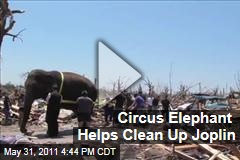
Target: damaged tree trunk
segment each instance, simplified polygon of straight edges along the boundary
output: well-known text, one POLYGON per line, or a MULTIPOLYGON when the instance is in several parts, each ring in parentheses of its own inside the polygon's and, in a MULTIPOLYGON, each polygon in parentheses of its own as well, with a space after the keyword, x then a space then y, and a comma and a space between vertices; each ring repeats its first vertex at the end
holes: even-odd
POLYGON ((21 40, 19 37, 20 33, 24 30, 22 30, 16 34, 14 34, 10 33, 14 26, 16 21, 14 20, 14 16, 12 15, 20 13, 24 13, 24 11, 20 10, 11 10, 9 9, 9 5, 8 0, 1 0, 0 3, 0 63, 1 61, 0 68, 0 89, 1 87, 1 77, 2 61, 1 63, 2 57, 2 47, 4 36, 9 36, 13 38, 13 41, 17 38, 21 40))

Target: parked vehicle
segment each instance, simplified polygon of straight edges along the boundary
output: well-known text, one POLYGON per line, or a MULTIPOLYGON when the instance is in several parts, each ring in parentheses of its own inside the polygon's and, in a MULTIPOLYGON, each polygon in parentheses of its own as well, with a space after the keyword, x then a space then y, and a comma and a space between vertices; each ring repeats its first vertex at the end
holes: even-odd
POLYGON ((201 105, 200 107, 201 109, 210 110, 230 110, 231 108, 231 107, 228 101, 227 97, 216 96, 202 95, 198 96, 200 95, 195 95, 195 104, 194 104, 192 109, 197 110, 199 109, 199 105, 201 105))

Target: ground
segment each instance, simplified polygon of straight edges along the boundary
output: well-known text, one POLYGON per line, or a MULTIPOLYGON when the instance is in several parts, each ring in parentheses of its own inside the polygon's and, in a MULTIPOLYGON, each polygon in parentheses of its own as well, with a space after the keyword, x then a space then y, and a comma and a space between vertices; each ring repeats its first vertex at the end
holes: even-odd
MULTIPOLYGON (((73 143, 73 127, 77 127, 78 126, 77 119, 72 119, 72 120, 66 123, 59 123, 59 137, 57 138, 47 138, 46 136, 47 126, 46 122, 42 123, 40 124, 42 125, 37 125, 36 122, 31 122, 31 121, 27 123, 27 130, 32 132, 34 133, 30 136, 29 136, 33 143, 41 144, 48 143, 48 144, 55 143, 63 144, 64 143, 73 143)), ((20 131, 18 124, 18 120, 17 119, 14 123, 14 124, 6 126, 0 125, 1 129, 1 136, 9 136, 22 135, 22 133, 20 131)), ((93 116, 92 118, 91 127, 97 127, 106 126, 106 125, 103 120, 102 114, 95 114, 94 118, 93 116)))
MULTIPOLYGON (((63 125, 61 124, 59 128, 59 138, 47 138, 46 135, 47 127, 45 126, 31 125, 33 126, 27 126, 28 131, 34 131, 32 135, 30 137, 33 143, 38 143, 36 144, 43 143, 49 143, 47 144, 54 143, 71 143, 73 142, 72 133, 72 129, 73 125, 71 124, 67 124, 63 125)), ((22 133, 20 132, 18 124, 14 124, 14 125, 5 126, 1 126, 1 135, 4 136, 10 136, 21 135, 22 133)))
MULTIPOLYGON (((59 137, 57 138, 47 138, 46 135, 47 126, 46 125, 42 125, 40 126, 35 124, 31 125, 31 122, 28 122, 27 127, 28 131, 34 131, 32 135, 28 137, 33 143, 40 144, 62 144, 73 143, 73 132, 72 128, 77 126, 77 120, 75 119, 70 122, 72 123, 60 123, 59 126, 59 137)), ((142 144, 144 145, 133 144, 135 145, 124 144, 126 145, 121 145, 121 150, 120 155, 121 153, 123 159, 127 158, 128 159, 136 159, 136 157, 143 158, 146 154, 150 154, 154 156, 158 155, 161 152, 163 159, 166 159, 166 156, 170 154, 166 151, 159 149, 154 149, 153 145, 142 144), (146 152, 146 148, 153 148, 153 150, 147 150, 146 152)), ((15 124, 7 126, 2 126, 1 124, 1 135, 4 136, 12 136, 21 135, 23 134, 19 131, 19 127, 16 120, 15 124)), ((105 125, 105 123, 97 118, 93 117, 92 127, 97 126, 105 125)), ((159 155, 158 157, 160 160, 159 155)))

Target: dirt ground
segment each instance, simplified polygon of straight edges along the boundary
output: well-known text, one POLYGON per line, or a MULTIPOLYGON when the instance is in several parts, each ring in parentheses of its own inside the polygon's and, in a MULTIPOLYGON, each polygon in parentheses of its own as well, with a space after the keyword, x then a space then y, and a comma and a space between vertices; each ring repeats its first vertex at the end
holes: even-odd
MULTIPOLYGON (((27 126, 28 131, 33 131, 33 134, 28 138, 34 143, 38 144, 49 143, 47 144, 54 143, 61 143, 59 144, 66 143, 73 143, 73 133, 72 129, 74 126, 74 124, 60 124, 59 127, 59 137, 55 138, 50 138, 46 137, 47 126, 41 126, 35 125, 27 126)), ((20 131, 18 124, 12 124, 14 125, 5 126, 1 126, 1 136, 9 136, 22 135, 22 133, 20 131)), ((76 128, 76 125, 75 126, 76 128)))
MULTIPOLYGON (((75 119, 70 122, 65 124, 61 123, 59 125, 59 137, 55 138, 50 138, 46 137, 47 126, 45 125, 40 125, 42 126, 36 125, 31 125, 28 121, 27 127, 28 131, 33 131, 33 134, 28 138, 30 139, 32 143, 39 144, 69 144, 73 143, 73 127, 77 127, 77 120, 75 119)), ((153 146, 152 145, 142 144, 143 145, 134 144, 132 145, 126 144, 120 146, 120 159, 136 159, 138 156, 141 160, 143 157, 142 153, 146 154, 157 155, 162 154, 162 159, 167 159, 166 158, 166 156, 170 154, 169 153, 165 151, 157 149, 155 150, 153 146), (151 153, 145 152, 146 148, 150 148, 148 147, 152 148, 151 153)), ((0 125, 1 129, 1 136, 11 136, 22 135, 22 134, 19 129, 19 127, 17 122, 16 120, 15 124, 7 126, 0 125)), ((97 127, 95 126, 101 127, 101 125, 105 125, 104 121, 99 121, 99 119, 93 119, 93 121, 91 125, 91 127, 97 127)), ((158 159, 161 159, 161 158, 158 157, 158 159)))
MULTIPOLYGON (((40 144, 45 144, 45 143, 49 144, 53 143, 53 144, 57 143, 58 144, 66 144, 73 143, 73 127, 77 127, 78 125, 77 119, 72 119, 72 120, 66 123, 59 123, 59 136, 56 138, 48 138, 46 134, 47 130, 47 126, 46 122, 40 125, 35 124, 31 122, 28 122, 26 128, 29 131, 27 132, 32 132, 32 135, 28 137, 33 143, 40 144)), ((0 135, 3 136, 10 136, 23 135, 20 131, 20 129, 18 125, 18 120, 16 119, 14 123, 14 124, 6 126, 2 125, 0 125, 0 131, 1 131, 0 135)), ((103 116, 99 114, 98 116, 97 114, 97 118, 93 117, 91 122, 90 127, 95 128, 106 126, 105 122, 103 121, 103 117, 100 116, 103 116)))

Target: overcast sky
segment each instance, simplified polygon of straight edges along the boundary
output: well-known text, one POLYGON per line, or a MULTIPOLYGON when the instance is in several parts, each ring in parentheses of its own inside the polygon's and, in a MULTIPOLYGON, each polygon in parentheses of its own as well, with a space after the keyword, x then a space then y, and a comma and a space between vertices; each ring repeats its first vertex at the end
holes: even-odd
MULTIPOLYGON (((140 70, 153 81, 154 85, 158 83, 162 86, 168 85, 170 68, 172 64, 172 76, 173 86, 176 90, 180 83, 190 85, 201 82, 203 87, 213 88, 217 86, 221 87, 225 87, 226 85, 235 87, 234 74, 240 71, 240 20, 240 2, 236 1, 229 2, 225 1, 216 1, 212 2, 204 1, 198 2, 194 1, 190 2, 184 1, 136 2, 86 2, 74 1, 70 2, 62 1, 55 2, 45 1, 36 1, 32 2, 24 1, 10 1, 10 5, 11 9, 22 9, 26 11, 24 14, 16 15, 16 24, 13 32, 17 32, 24 28, 27 28, 22 34, 23 43, 20 41, 12 42, 10 38, 6 38, 3 45, 3 83, 10 82, 17 84, 23 84, 23 79, 19 76, 23 73, 37 68, 49 70, 71 71, 84 74, 92 80, 95 76, 97 48, 97 42, 101 39, 140 70)), ((113 68, 118 66, 114 65, 114 62, 110 62, 113 68)))

